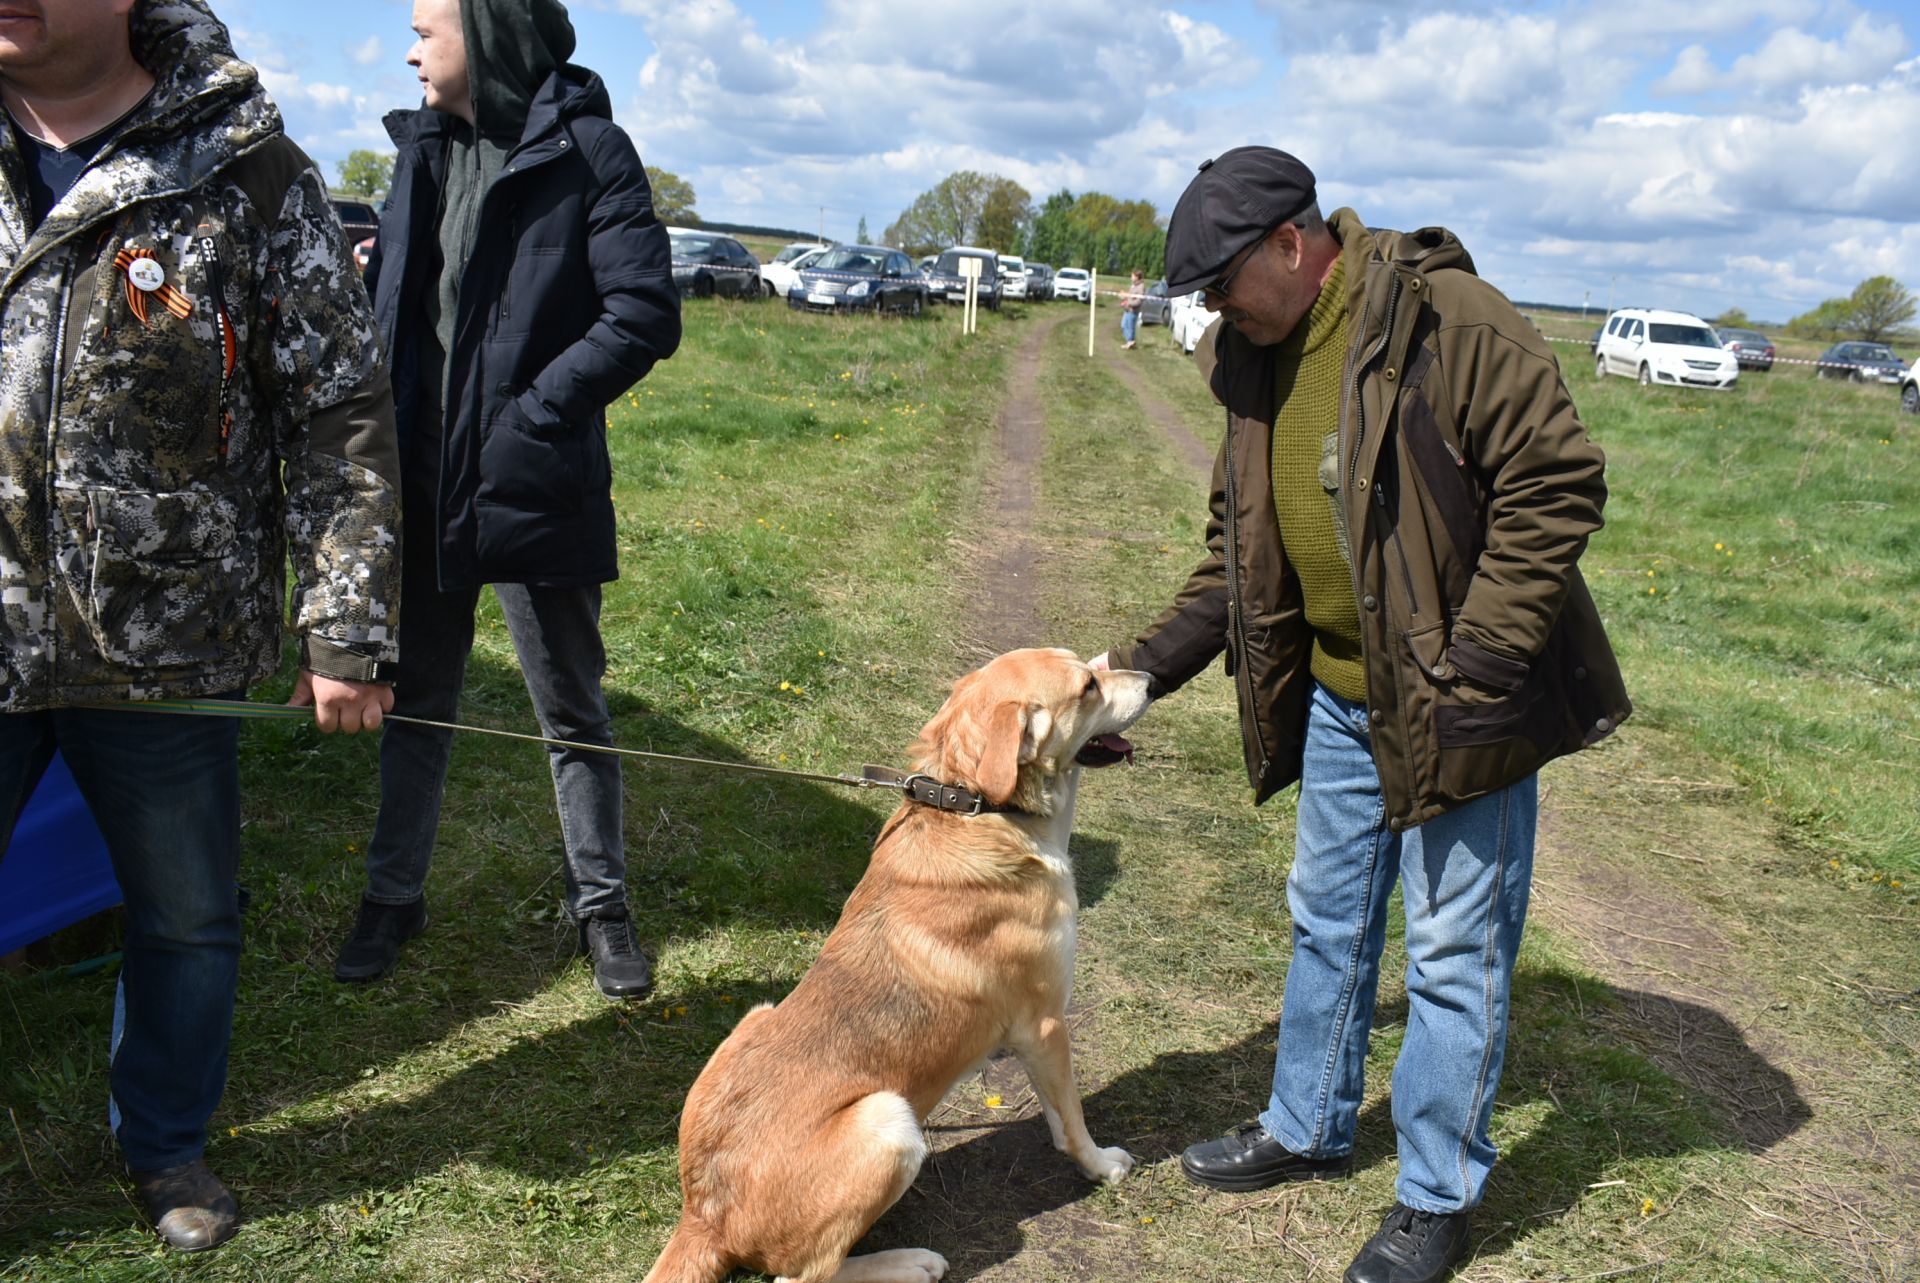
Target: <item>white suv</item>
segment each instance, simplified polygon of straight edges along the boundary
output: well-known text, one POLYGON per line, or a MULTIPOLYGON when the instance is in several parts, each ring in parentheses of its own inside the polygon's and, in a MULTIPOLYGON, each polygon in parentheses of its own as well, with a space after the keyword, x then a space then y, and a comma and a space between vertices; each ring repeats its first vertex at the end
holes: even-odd
POLYGON ((1717 335, 1706 322, 1690 314, 1675 311, 1629 308, 1613 312, 1601 333, 1596 350, 1596 374, 1600 377, 1615 374, 1638 378, 1641 385, 1664 385, 1732 389, 1738 378, 1738 363, 1734 354, 1722 349, 1717 335))
POLYGON ((1003 297, 1011 299, 1025 299, 1027 295, 1027 281, 1024 260, 1016 255, 999 255, 999 270, 1002 280, 1003 297))
POLYGON ((1085 269, 1069 268, 1061 268, 1054 275, 1054 296, 1058 298, 1086 302, 1090 296, 1091 286, 1090 274, 1085 269))

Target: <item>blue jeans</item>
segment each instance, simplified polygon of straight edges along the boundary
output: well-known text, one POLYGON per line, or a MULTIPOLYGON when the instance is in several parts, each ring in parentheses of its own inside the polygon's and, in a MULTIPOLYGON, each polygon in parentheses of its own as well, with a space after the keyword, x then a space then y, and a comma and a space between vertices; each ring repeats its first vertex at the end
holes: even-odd
MULTIPOLYGON (((553 738, 611 746, 610 716, 602 686, 606 658, 599 629, 600 587, 547 588, 500 583, 495 587, 543 735, 553 738)), ((389 722, 382 729, 380 807, 366 856, 367 898, 379 903, 405 904, 422 896, 432 856, 451 754, 452 731, 389 722)), ((448 723, 456 720, 472 640, 479 589, 438 590, 433 538, 403 540, 402 658, 393 712, 448 723)), ((623 799, 619 759, 606 753, 548 747, 563 844, 567 907, 576 919, 611 913, 624 907, 623 799)), ((408 495, 405 512, 432 513, 432 500, 408 495)))
POLYGON ((130 1168, 150 1171, 193 1161, 204 1152, 207 1124, 224 1091, 240 954, 240 923, 235 886, 240 833, 237 719, 151 713, 96 706, 0 716, 0 850, 57 746, 104 837, 125 902, 125 929, 110 1071, 109 1122, 130 1168))
POLYGON ((1123 337, 1126 342, 1130 343, 1135 342, 1140 315, 1138 311, 1123 309, 1121 315, 1121 326, 1123 337))
POLYGON ((1309 712, 1294 862, 1287 884, 1294 942, 1280 1025, 1272 1097, 1260 1120, 1277 1140, 1299 1154, 1336 1157, 1353 1149, 1391 889, 1398 877, 1406 911, 1408 1027, 1392 1076, 1391 1105, 1398 1143, 1397 1199, 1417 1211, 1454 1212, 1477 1206, 1496 1155, 1488 1130, 1506 1044, 1511 977, 1526 917, 1535 839, 1537 777, 1531 776, 1399 834, 1391 833, 1370 748, 1366 708, 1316 685, 1309 712))

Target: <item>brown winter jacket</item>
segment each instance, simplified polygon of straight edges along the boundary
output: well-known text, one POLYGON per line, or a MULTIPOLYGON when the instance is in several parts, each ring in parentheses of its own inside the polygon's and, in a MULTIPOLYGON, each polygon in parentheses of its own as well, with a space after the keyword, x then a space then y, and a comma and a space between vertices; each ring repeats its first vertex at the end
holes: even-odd
MULTIPOLYGON (((1323 458, 1320 472, 1354 568, 1370 707, 1372 748, 1392 828, 1398 831, 1525 777, 1548 760, 1597 742, 1631 712, 1618 667, 1576 562, 1602 519, 1604 457, 1585 433, 1547 343, 1500 293, 1474 275, 1471 259, 1452 233, 1434 227, 1410 233, 1371 230, 1346 208, 1328 220, 1344 254, 1351 338, 1336 445, 1323 458)), ((1275 348, 1254 347, 1229 324, 1210 328, 1196 359, 1214 395, 1227 408, 1227 429, 1213 475, 1207 554, 1171 606, 1134 644, 1113 649, 1112 666, 1148 670, 1169 691, 1191 679, 1223 650, 1236 684, 1246 762, 1258 804, 1300 777, 1313 636, 1279 537, 1271 480, 1275 348)))

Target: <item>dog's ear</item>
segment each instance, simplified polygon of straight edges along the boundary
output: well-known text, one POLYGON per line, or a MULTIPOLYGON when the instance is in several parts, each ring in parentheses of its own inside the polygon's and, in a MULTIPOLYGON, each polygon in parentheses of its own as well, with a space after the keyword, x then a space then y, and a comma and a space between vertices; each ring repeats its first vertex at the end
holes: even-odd
POLYGON ((1032 742, 1028 739, 1026 709, 1017 701, 1002 701, 993 707, 978 737, 978 756, 971 772, 979 792, 990 803, 1001 805, 1011 800, 1018 785, 1019 766, 1032 758, 1032 742))

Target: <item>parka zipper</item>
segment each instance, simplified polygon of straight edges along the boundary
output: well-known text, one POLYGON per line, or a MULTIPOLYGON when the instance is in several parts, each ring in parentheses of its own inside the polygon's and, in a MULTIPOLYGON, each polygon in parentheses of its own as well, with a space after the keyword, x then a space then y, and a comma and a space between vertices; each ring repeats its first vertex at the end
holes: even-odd
POLYGON ((218 459, 224 465, 228 458, 232 415, 229 400, 229 393, 237 361, 237 340, 227 307, 227 281, 224 263, 220 256, 216 239, 211 235, 200 235, 198 245, 207 271, 213 302, 214 320, 222 364, 222 371, 216 412, 219 418, 218 459))
MULTIPOLYGON (((1246 724, 1251 727, 1258 756, 1258 786, 1264 783, 1269 770, 1270 758, 1262 730, 1247 660, 1248 640, 1244 620, 1244 601, 1241 593, 1238 563, 1238 522, 1237 489, 1234 467, 1234 413, 1230 407, 1226 413, 1226 432, 1223 448, 1226 520, 1225 539, 1227 589, 1229 596, 1229 614, 1232 633, 1228 644, 1234 652, 1236 693, 1244 702, 1246 724)), ((1232 379, 1223 374, 1223 385, 1232 387, 1232 379)))

